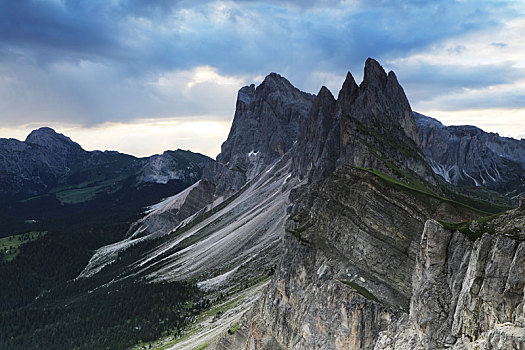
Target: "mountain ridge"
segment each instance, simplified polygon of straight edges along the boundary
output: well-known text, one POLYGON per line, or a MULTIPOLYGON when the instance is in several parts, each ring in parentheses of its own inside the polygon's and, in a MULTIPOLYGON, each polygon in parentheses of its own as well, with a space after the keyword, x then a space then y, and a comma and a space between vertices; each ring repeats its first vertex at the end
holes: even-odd
MULTIPOLYGON (((336 98, 325 86, 316 95, 304 94, 279 75, 271 72, 258 87, 251 85, 239 89, 233 125, 215 163, 206 164, 201 181, 150 208, 147 214, 132 225, 125 239, 98 249, 73 285, 88 286, 104 295, 118 291, 131 283, 137 287, 187 282, 199 287, 202 293, 180 310, 208 305, 209 309, 188 320, 185 337, 169 328, 172 320, 164 317, 156 326, 167 332, 159 339, 143 339, 137 347, 184 349, 207 347, 211 349, 372 349, 450 347, 461 350, 474 346, 478 336, 485 341, 502 340, 502 348, 511 348, 523 329, 521 314, 512 317, 506 310, 522 303, 524 282, 518 271, 525 271, 521 245, 525 226, 522 207, 506 214, 490 215, 454 198, 446 197, 462 185, 449 184, 433 172, 425 147, 430 139, 420 135, 417 120, 394 72, 387 73, 376 60, 367 59, 363 82, 358 86, 349 72, 336 98), (483 292, 496 285, 509 299, 499 304, 492 293, 483 292), (486 309, 468 310, 469 301, 488 305, 486 309), (510 322, 517 333, 500 331, 502 322, 510 322), (451 304, 443 296, 456 296, 451 304)), ((425 123, 443 131, 433 120, 425 123)))
POLYGON ((520 195, 525 193, 525 178, 521 175, 525 170, 525 140, 518 140, 507 137, 502 137, 495 133, 488 133, 477 127, 468 125, 462 126, 445 126, 438 121, 415 112, 415 119, 420 129, 423 148, 433 170, 437 174, 450 184, 483 189, 494 191, 511 198, 516 205, 520 195))

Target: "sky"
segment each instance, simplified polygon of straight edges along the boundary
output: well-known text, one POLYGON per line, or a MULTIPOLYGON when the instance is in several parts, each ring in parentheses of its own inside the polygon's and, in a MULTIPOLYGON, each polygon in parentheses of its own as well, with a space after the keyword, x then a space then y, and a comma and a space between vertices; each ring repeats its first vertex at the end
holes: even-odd
POLYGON ((230 128, 238 89, 252 83, 259 84, 270 71, 280 73, 299 89, 316 94, 323 84, 337 95, 347 71, 351 71, 358 82, 362 79, 364 62, 369 57, 375 58, 388 70, 394 70, 414 110, 433 117, 448 125, 470 124, 504 136, 525 139, 525 35, 525 1, 521 0, 339 0, 266 0, 262 1, 156 0, 0 0, 0 137, 11 137, 23 140, 30 131, 41 126, 49 126, 73 139, 87 149, 115 150, 143 157, 170 149, 188 149, 215 157, 230 128))

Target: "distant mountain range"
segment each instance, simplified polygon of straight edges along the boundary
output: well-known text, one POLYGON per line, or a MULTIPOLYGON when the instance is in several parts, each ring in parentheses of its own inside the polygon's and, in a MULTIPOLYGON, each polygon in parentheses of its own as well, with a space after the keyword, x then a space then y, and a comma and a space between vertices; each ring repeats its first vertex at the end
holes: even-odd
POLYGON ((518 140, 506 137, 502 137, 494 133, 488 133, 474 126, 445 126, 435 119, 423 115, 418 113, 414 113, 415 120, 421 136, 421 144, 433 171, 451 184, 469 187, 477 187, 496 191, 508 197, 516 199, 525 192, 525 140, 518 140))
POLYGON ((200 179, 204 165, 212 160, 208 157, 187 151, 171 151, 145 158, 138 158, 113 151, 86 151, 69 138, 46 126, 31 132, 24 142, 13 139, 0 139, 0 191, 1 195, 34 196, 52 192, 64 201, 81 201, 96 197, 97 193, 108 190, 115 191, 124 179, 134 177, 136 187, 149 182, 165 184, 172 180, 177 180, 187 183, 194 183, 200 179), (84 194, 76 196, 76 192, 84 194))

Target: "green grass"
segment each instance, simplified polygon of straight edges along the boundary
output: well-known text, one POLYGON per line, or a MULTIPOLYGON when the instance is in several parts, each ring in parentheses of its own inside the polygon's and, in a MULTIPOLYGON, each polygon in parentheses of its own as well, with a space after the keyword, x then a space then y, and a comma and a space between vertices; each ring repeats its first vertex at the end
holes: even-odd
POLYGON ((362 170, 368 172, 377 176, 395 188, 409 194, 417 196, 419 195, 419 199, 422 199, 421 195, 433 198, 453 204, 453 205, 462 207, 473 211, 483 215, 491 215, 492 213, 488 212, 472 207, 468 205, 439 195, 432 191, 421 183, 414 180, 408 183, 405 183, 386 174, 380 171, 374 169, 370 169, 353 166, 354 168, 362 170))
POLYGON ((34 231, 26 233, 19 234, 2 238, 0 238, 0 249, 1 255, 5 261, 12 261, 20 252, 20 247, 24 244, 29 242, 34 241, 43 237, 47 234, 47 231, 34 231))
POLYGON ((357 284, 357 283, 350 281, 345 280, 341 280, 339 281, 343 283, 347 286, 353 289, 358 293, 364 297, 368 299, 379 303, 380 302, 378 298, 364 287, 357 284))
POLYGON ((292 229, 286 229, 286 232, 290 233, 302 243, 310 243, 308 240, 303 237, 301 233, 303 232, 307 229, 303 226, 294 230, 292 229))
MULTIPOLYGON (((470 229, 470 227, 473 221, 468 221, 456 223, 452 223, 444 221, 439 221, 443 226, 446 229, 452 232, 458 231, 460 232, 469 238, 469 240, 474 241, 479 238, 485 233, 494 234, 496 233, 495 229, 496 229, 495 225, 491 221, 502 214, 499 214, 495 214, 483 217, 475 220, 479 224, 479 229, 474 231, 470 229)), ((513 229, 508 232, 504 233, 511 237, 517 237, 513 229)))
POLYGON ((204 344, 193 349, 194 350, 201 350, 205 349, 210 345, 207 343, 205 344, 204 344))
POLYGON ((95 198, 97 193, 104 187, 102 186, 94 186, 80 189, 76 189, 68 190, 56 193, 56 197, 60 200, 61 203, 66 204, 75 204, 85 202, 91 200, 95 198))
POLYGON ((237 322, 228 330, 228 334, 232 335, 233 334, 238 330, 239 326, 239 322, 237 322))
POLYGON ((218 305, 205 312, 204 315, 205 318, 210 317, 212 317, 223 314, 225 312, 236 307, 241 301, 242 303, 241 297, 237 297, 225 302, 221 303, 218 305))

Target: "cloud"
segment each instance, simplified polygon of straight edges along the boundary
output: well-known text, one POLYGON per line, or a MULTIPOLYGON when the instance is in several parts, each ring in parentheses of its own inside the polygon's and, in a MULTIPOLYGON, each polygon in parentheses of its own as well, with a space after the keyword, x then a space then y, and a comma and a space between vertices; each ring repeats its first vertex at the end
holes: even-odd
POLYGON ((88 61, 81 61, 77 63, 66 62, 53 64, 46 69, 39 69, 26 65, 13 64, 0 67, 0 114, 0 122, 4 125, 14 125, 34 122, 41 123, 66 122, 92 125, 111 121, 115 122, 149 118, 178 118, 182 120, 195 120, 204 116, 206 120, 218 120, 229 121, 233 116, 237 91, 247 81, 252 81, 249 77, 220 75, 214 67, 202 66, 189 70, 176 70, 153 74, 140 79, 128 76, 117 67, 88 61))
POLYGON ((525 66, 522 61, 522 53, 525 49, 525 42, 521 34, 525 29, 525 19, 515 19, 509 21, 497 29, 487 29, 451 38, 434 45, 424 52, 418 52, 399 59, 387 61, 387 66, 395 70, 415 109, 422 112, 429 110, 440 111, 494 109, 525 108, 525 66), (506 45, 494 45, 494 43, 501 43, 505 40, 506 45), (452 50, 461 44, 462 50, 452 50))
POLYGON ((475 105, 493 108, 497 103, 522 108, 521 95, 512 90, 513 82, 522 79, 525 67, 522 62, 525 5, 519 1, 344 0, 246 0, 240 1, 196 0, 19 0, 0 2, 0 123, 11 126, 30 123, 70 123, 91 126, 107 122, 122 123, 145 119, 161 119, 230 121, 232 117, 237 89, 273 71, 283 74, 297 87, 315 94, 321 85, 326 85, 336 94, 348 69, 359 81, 366 57, 375 57, 386 67, 395 70, 415 108, 432 110, 473 109, 475 105), (483 92, 495 98, 483 99, 483 92))
POLYGON ((233 1, 149 1, 142 0, 114 1, 99 0, 81 1, 64 0, 47 1, 22 0, 14 2, 5 1, 0 4, 0 39, 4 54, 15 48, 35 57, 42 63, 70 60, 113 60, 128 68, 128 74, 138 75, 157 70, 188 69, 203 65, 215 66, 222 74, 259 73, 275 70, 285 73, 292 66, 302 74, 315 68, 333 69, 344 66, 356 69, 370 55, 378 58, 403 55, 412 50, 421 49, 441 39, 482 28, 498 25, 498 17, 494 14, 506 13, 505 2, 451 1, 233 1))
POLYGON ((503 48, 508 46, 509 45, 503 42, 494 42, 489 45, 496 47, 503 48))

